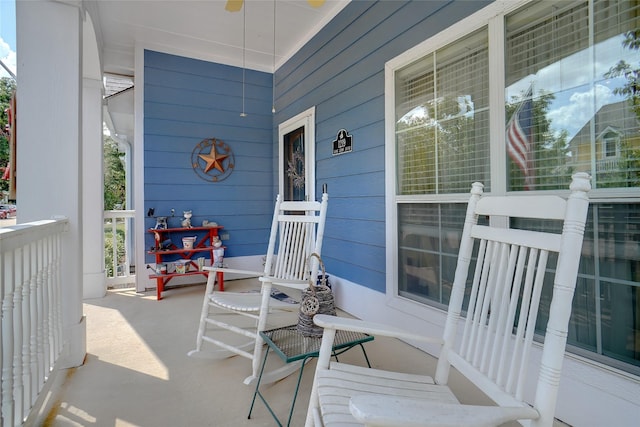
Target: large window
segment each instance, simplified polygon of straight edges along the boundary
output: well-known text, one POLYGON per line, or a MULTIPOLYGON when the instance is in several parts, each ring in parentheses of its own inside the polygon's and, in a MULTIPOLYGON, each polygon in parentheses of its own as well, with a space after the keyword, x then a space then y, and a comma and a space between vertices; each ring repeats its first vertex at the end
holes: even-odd
POLYGON ((387 78, 393 78, 394 121, 395 173, 395 206, 393 222, 397 228, 397 297, 444 308, 448 302, 466 200, 472 181, 484 182, 485 191, 499 193, 545 191, 566 195, 572 173, 586 170, 592 177, 591 205, 580 274, 574 301, 569 340, 572 351, 634 373, 640 373, 640 155, 640 94, 638 88, 640 65, 640 1, 532 1, 515 6, 506 1, 504 14, 470 26, 473 30, 457 28, 422 44, 423 54, 393 60, 387 78))

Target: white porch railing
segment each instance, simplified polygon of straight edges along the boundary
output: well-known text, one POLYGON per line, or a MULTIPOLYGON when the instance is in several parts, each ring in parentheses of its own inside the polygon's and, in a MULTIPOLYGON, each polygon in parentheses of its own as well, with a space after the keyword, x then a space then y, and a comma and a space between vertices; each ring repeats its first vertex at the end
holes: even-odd
POLYGON ((68 228, 68 219, 38 221, 12 226, 0 229, 0 268, 1 330, 0 355, 1 377, 0 397, 2 426, 22 425, 50 376, 63 350, 61 296, 62 235, 68 228))
POLYGON ((596 164, 596 168, 597 172, 612 172, 621 170, 619 165, 620 159, 616 157, 613 158, 609 158, 605 159, 597 160, 596 164))
POLYGON ((133 233, 132 234, 135 210, 110 210, 103 213, 104 222, 105 248, 105 264, 106 282, 107 288, 125 284, 135 284, 136 277, 134 272, 131 267, 132 263, 132 256, 135 252, 133 233))

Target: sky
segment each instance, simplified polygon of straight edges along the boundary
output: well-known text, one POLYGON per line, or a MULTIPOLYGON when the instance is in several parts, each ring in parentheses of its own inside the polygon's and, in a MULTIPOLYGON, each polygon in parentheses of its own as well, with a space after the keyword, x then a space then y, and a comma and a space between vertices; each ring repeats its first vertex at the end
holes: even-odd
MULTIPOLYGON (((5 65, 11 69, 14 74, 16 73, 16 51, 15 10, 15 0, 0 0, 0 59, 5 65)), ((0 77, 9 77, 9 75, 4 68, 0 66, 0 77)))

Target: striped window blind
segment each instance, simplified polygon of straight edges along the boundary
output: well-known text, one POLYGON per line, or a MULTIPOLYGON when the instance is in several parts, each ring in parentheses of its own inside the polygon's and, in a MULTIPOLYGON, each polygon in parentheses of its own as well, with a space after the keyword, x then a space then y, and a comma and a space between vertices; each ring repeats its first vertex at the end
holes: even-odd
POLYGON ((396 142, 398 175, 397 192, 402 195, 459 193, 468 192, 469 182, 477 181, 489 182, 489 149, 488 78, 489 72, 487 31, 483 29, 428 55, 396 72, 396 142))

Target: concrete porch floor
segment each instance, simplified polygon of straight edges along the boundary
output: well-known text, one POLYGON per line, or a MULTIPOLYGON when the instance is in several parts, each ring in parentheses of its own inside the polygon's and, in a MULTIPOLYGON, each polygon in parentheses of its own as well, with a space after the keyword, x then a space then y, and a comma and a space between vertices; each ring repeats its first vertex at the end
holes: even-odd
MULTIPOLYGON (((85 300, 83 309, 87 319, 87 355, 83 366, 68 370, 61 396, 44 425, 55 427, 86 426, 130 426, 151 427, 180 426, 250 427, 276 426, 275 422, 261 401, 257 400, 251 418, 246 419, 255 387, 242 384, 244 378, 250 374, 250 360, 238 356, 216 360, 190 357, 186 353, 194 349, 204 286, 189 286, 165 291, 163 300, 156 302, 154 290, 141 294, 132 289, 109 290, 105 298, 85 300)), ((434 372, 435 360, 421 351, 395 340, 379 338, 365 344, 372 366, 389 369, 410 367, 413 372, 434 372)), ((277 415, 286 422, 297 377, 295 373, 282 381, 260 388, 277 415)), ((315 365, 313 360, 305 369, 291 425, 303 427, 315 365)), ((469 403, 487 404, 486 399, 454 371, 450 385, 461 401, 469 403)), ((353 349, 341 356, 341 360, 351 360, 357 363, 365 363, 360 349, 353 349)), ((279 363, 279 358, 272 352, 269 357, 270 363, 279 363)), ((227 281, 229 290, 238 284, 227 281)), ((295 316, 288 323, 295 323, 295 316)))

